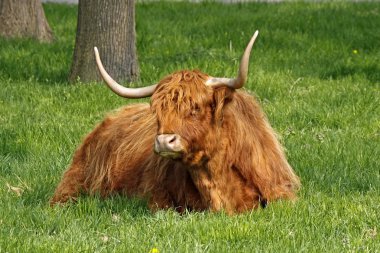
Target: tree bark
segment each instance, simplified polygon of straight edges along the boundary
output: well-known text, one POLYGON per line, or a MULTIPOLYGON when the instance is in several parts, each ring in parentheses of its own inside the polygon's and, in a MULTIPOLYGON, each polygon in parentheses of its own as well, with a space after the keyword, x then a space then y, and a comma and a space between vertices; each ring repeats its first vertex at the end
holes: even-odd
POLYGON ((51 42, 53 39, 53 34, 46 19, 44 11, 40 0, 0 0, 0 35, 7 38, 28 37, 34 38, 40 41, 47 42, 51 42))
POLYGON ((115 80, 131 82, 138 78, 139 72, 137 56, 135 43, 136 39, 135 26, 135 5, 134 0, 79 0, 77 32, 73 59, 69 79, 72 83, 79 80, 82 82, 97 81, 101 80, 95 62, 94 52, 93 47, 98 47, 101 58, 106 70, 115 80))

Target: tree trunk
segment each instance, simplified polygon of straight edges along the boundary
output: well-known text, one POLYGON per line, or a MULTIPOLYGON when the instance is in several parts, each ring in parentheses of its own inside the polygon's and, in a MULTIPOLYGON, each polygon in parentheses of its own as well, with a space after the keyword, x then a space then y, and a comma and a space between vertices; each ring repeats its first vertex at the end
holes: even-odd
POLYGON ((83 82, 96 81, 101 80, 95 62, 94 52, 93 47, 98 47, 103 64, 108 73, 117 81, 125 81, 129 82, 137 79, 139 73, 137 56, 135 42, 135 9, 134 0, 79 0, 77 32, 73 60, 69 80, 74 83, 79 80, 83 82))
POLYGON ((51 42, 53 39, 53 35, 45 16, 43 8, 40 0, 0 0, 0 35, 7 38, 24 37, 29 37, 34 38, 40 41, 47 42, 51 42))

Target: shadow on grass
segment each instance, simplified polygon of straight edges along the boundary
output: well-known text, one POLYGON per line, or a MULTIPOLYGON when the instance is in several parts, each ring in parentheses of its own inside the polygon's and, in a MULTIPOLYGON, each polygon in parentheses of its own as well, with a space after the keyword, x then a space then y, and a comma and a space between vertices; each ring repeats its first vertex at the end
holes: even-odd
POLYGON ((130 217, 152 216, 152 212, 148 208, 146 200, 139 198, 133 197, 131 198, 126 196, 120 195, 114 195, 106 198, 102 198, 98 196, 82 196, 78 202, 79 206, 85 206, 89 204, 97 208, 102 212, 106 212, 117 213, 127 212, 130 217))
POLYGON ((343 65, 339 66, 335 69, 330 72, 325 73, 322 77, 323 79, 331 78, 336 80, 350 76, 358 75, 363 76, 368 80, 371 82, 376 83, 380 83, 380 65, 371 64, 369 65, 364 65, 366 66, 360 65, 353 66, 343 65))
MULTIPOLYGON (((57 208, 69 211, 79 215, 85 214, 90 216, 107 213, 127 213, 129 217, 151 216, 152 212, 148 209, 147 201, 141 198, 122 196, 124 195, 117 194, 104 198, 98 194, 92 195, 83 194, 75 201, 70 201, 66 203, 53 206, 49 208, 57 208)), ((32 191, 27 191, 22 195, 22 199, 23 205, 32 206, 38 205, 42 207, 50 206, 49 200, 52 196, 54 191, 53 187, 40 185, 36 185, 32 191)))
POLYGON ((42 84, 63 83, 67 83, 70 65, 72 58, 72 50, 71 45, 66 45, 60 41, 49 44, 45 43, 40 43, 31 39, 0 39, 1 48, 0 49, 0 65, 2 66, 0 70, 0 76, 6 79, 10 79, 16 81, 29 81, 38 82, 42 84))

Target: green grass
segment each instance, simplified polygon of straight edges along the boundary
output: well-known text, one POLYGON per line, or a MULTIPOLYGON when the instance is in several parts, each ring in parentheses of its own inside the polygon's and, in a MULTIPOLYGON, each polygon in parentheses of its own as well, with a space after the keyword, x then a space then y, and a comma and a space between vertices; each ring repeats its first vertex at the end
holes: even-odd
POLYGON ((260 30, 260 36, 253 50, 247 88, 256 94, 286 149, 290 162, 300 177, 303 185, 296 203, 283 202, 273 203, 266 209, 229 217, 222 213, 191 213, 181 216, 170 210, 151 214, 143 201, 115 197, 104 201, 94 197, 82 197, 76 205, 49 208, 48 201, 82 137, 111 110, 135 101, 121 99, 100 84, 68 85, 67 79, 73 52, 77 10, 75 6, 45 5, 46 14, 57 40, 51 44, 40 44, 31 40, 0 40, 0 252, 148 252, 154 248, 164 252, 380 252, 380 247, 380 32, 380 3, 298 3, 265 4, 261 3, 229 5, 206 3, 201 4, 153 2, 137 4, 137 45, 141 70, 140 86, 153 83, 172 71, 184 68, 198 68, 209 74, 220 76, 231 76, 235 74, 243 48, 255 30, 260 30), (20 197, 6 185, 24 189, 20 197))

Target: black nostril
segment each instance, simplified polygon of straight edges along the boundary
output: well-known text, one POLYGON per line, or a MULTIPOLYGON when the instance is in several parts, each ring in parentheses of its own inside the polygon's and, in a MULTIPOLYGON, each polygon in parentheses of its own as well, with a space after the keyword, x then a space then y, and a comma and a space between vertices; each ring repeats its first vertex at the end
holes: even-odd
POLYGON ((175 139, 177 139, 175 135, 169 140, 169 142, 167 143, 172 144, 177 140, 175 139))

